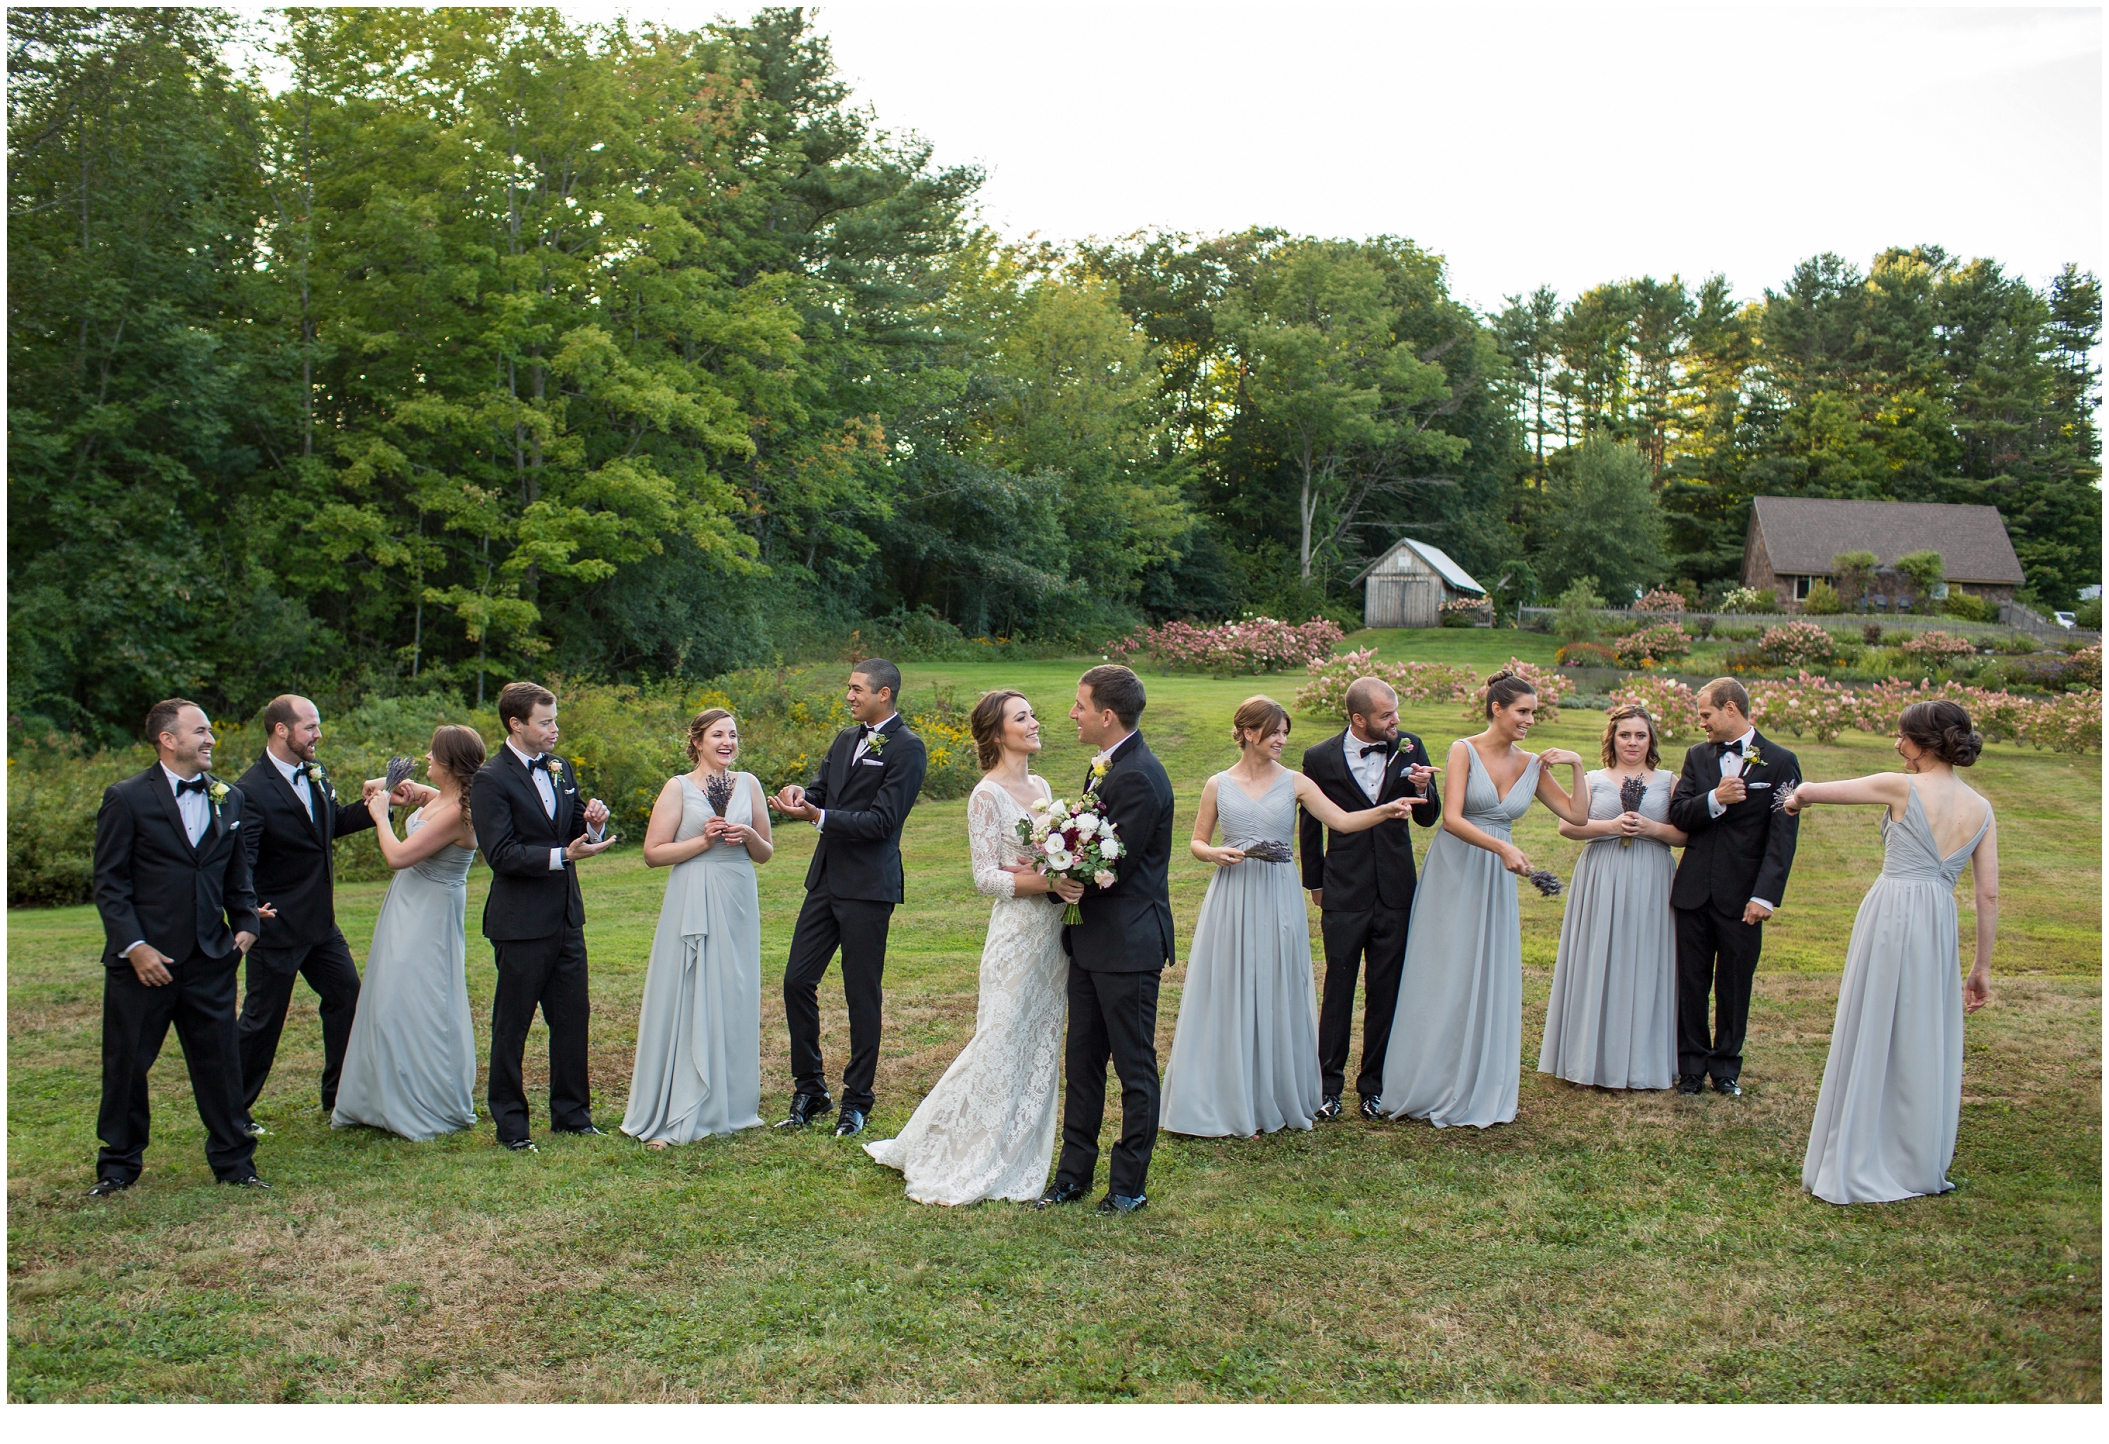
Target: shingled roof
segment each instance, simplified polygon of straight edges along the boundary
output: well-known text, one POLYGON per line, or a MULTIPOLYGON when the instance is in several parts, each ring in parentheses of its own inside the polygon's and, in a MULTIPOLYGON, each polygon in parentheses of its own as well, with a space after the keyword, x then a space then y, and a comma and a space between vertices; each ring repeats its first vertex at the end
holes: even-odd
POLYGON ((2019 585, 2026 579, 1996 506, 1760 496, 1754 499, 1755 518, 1772 572, 1784 575, 1828 575, 1837 554, 1859 550, 1873 552, 1885 567, 1909 552, 1932 549, 1942 555, 1946 579, 1962 583, 2019 585))

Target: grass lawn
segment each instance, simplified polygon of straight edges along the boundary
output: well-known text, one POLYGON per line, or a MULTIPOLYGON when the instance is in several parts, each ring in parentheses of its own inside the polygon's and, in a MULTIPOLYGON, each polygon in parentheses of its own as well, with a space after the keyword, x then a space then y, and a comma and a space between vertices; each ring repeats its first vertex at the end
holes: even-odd
MULTIPOLYGON (((156 1138, 140 1188, 91 1204, 99 1038, 99 925, 89 907, 9 914, 9 1396, 15 1400, 747 1399, 751 1400, 2058 1399, 2101 1398, 2100 760, 1994 747, 1973 777, 2000 809, 2006 899, 1992 1006, 1970 1019, 1956 1193, 1901 1204, 1840 1210, 1803 1195, 1798 1177, 1852 914, 1881 861, 1874 813, 1820 809, 1805 823, 1794 881, 1758 979, 1742 1100, 1581 1090, 1533 1072, 1561 905, 1524 892, 1525 1065, 1518 1121, 1486 1132, 1351 1120, 1253 1141, 1160 1141, 1144 1215, 918 1207, 850 1142, 764 1130, 655 1155, 623 1137, 542 1139, 539 1157, 502 1153, 487 1125, 426 1145, 329 1128, 312 1095, 320 1045, 312 995, 301 990, 260 1116, 272 1129, 257 1157, 275 1192, 251 1197, 212 1186, 174 1040, 155 1073, 156 1138)), ((960 801, 920 804, 906 834, 910 900, 895 916, 874 1137, 891 1135, 971 1033, 985 901, 970 888, 960 801)), ((627 850, 588 868, 596 1116, 611 1130, 624 1110, 644 965, 664 883, 627 850)), ((1151 678, 1145 730, 1179 788, 1182 837, 1204 778, 1230 761, 1229 712, 1252 691, 1290 698, 1296 679, 1151 678)), ((778 985, 812 835, 789 827, 764 875, 764 1116, 780 1116, 789 1087, 778 985)), ((910 666, 908 685, 1020 686, 1051 721, 1044 771, 1068 792, 1085 760, 1062 718, 1079 663, 910 666)), ((1550 661, 1551 639, 1516 632, 1365 633, 1390 658, 1550 661)), ((1873 771, 1891 761, 1885 740, 1851 733, 1835 746, 1797 745, 1812 777, 1873 771)), ((1567 876, 1576 853, 1539 808, 1517 830, 1526 850, 1567 876)), ((1179 850, 1172 875, 1183 950, 1208 873, 1179 850)), ((340 917, 362 960, 381 886, 343 890, 340 917)), ((1537 736, 1593 754, 1601 714, 1573 711, 1537 736)), ((1447 706, 1405 719, 1438 752, 1469 727, 1447 706)), ((847 1028, 833 973, 821 992, 828 1059, 839 1070, 847 1028)), ((483 1030, 494 977, 488 944, 470 939, 470 992, 483 1030)), ((527 1052, 538 1129, 547 1045, 538 1027, 527 1052)), ((1158 1050, 1168 1052, 1182 975, 1166 976, 1158 1050)), ((1332 730, 1299 718, 1295 749, 1332 730)))

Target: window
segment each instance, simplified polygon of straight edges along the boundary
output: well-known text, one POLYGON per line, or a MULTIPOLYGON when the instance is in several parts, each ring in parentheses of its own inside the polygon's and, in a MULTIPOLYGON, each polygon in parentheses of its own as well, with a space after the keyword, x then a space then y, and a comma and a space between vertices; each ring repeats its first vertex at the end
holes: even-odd
POLYGON ((1797 600, 1804 600, 1808 597, 1814 577, 1804 575, 1793 578, 1792 595, 1797 600))

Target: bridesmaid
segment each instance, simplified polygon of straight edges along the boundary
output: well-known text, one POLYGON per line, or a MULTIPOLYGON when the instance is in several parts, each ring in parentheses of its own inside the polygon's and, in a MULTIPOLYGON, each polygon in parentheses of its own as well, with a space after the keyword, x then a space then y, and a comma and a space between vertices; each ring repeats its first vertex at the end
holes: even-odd
POLYGON ((1429 849, 1412 911, 1392 1039, 1386 1058, 1380 1107, 1387 1116, 1423 1118, 1435 1125, 1485 1127, 1514 1119, 1519 1091, 1521 1006, 1520 919, 1514 875, 1530 873, 1531 861, 1510 839, 1511 826, 1527 812, 1534 796, 1561 818, 1578 826, 1590 820, 1579 755, 1558 748, 1532 756, 1518 746, 1534 724, 1538 698, 1527 680, 1505 670, 1488 679, 1485 731, 1451 745, 1442 827, 1429 849), (1564 791, 1544 768, 1570 766, 1576 795, 1564 791))
POLYGON ((621 1131, 656 1149, 760 1125, 760 936, 756 865, 774 855, 770 826, 757 778, 731 769, 740 748, 736 721, 729 711, 713 707, 699 714, 689 728, 688 753, 695 770, 669 780, 654 805, 642 850, 647 866, 672 868, 645 979, 630 1097, 621 1131))
POLYGON ((1586 842, 1569 889, 1537 1069, 1575 1083, 1615 1089, 1663 1089, 1672 1086, 1675 1071, 1674 924, 1669 899, 1674 866, 1670 849, 1684 845, 1687 836, 1666 820, 1676 775, 1662 769, 1654 720, 1642 706, 1628 703, 1611 709, 1600 746, 1604 769, 1588 774, 1590 822, 1559 824, 1561 835, 1586 842), (1629 782, 1642 789, 1637 809, 1627 809, 1622 798, 1629 782))
POLYGON ((405 781, 393 797, 421 804, 406 818, 404 838, 397 840, 389 816, 391 797, 378 782, 367 783, 366 799, 382 856, 395 872, 376 921, 331 1123, 333 1127, 372 1126, 420 1141, 475 1125, 476 1044, 465 979, 466 882, 476 846, 469 806, 468 786, 485 759, 484 740, 469 726, 448 725, 435 731, 426 758, 431 787, 405 781))
POLYGON ((1349 815, 1337 807, 1312 780, 1279 764, 1292 725, 1287 711, 1272 699, 1258 695, 1241 704, 1232 722, 1240 760, 1205 784, 1190 850, 1196 858, 1216 865, 1197 919, 1164 1090, 1160 1125, 1165 1131, 1196 1136, 1252 1136, 1286 1127, 1310 1129, 1322 1099, 1308 914, 1291 850, 1299 803, 1328 828, 1354 833, 1407 814, 1413 799, 1401 799, 1349 815), (1258 843, 1275 844, 1281 854, 1270 862, 1247 856, 1258 843), (1220 817, 1225 846, 1210 845, 1220 817))
POLYGON ((1961 781, 1955 770, 1973 765, 1983 744, 1964 709, 1949 700, 1915 702, 1901 714, 1895 746, 1905 770, 1831 783, 1803 783, 1782 804, 1793 815, 1815 804, 1883 805, 1884 867, 1858 909, 1850 939, 1831 1043, 1804 1163, 1804 1189, 1831 1203, 1883 1202, 1947 1192, 1959 1125, 1963 1060, 1963 1016, 1986 1004, 1997 921, 1998 858, 1995 820, 1989 801, 1961 781), (1967 977, 1961 977, 1955 885, 1966 862, 1972 866, 1976 921, 1975 957, 1967 977))

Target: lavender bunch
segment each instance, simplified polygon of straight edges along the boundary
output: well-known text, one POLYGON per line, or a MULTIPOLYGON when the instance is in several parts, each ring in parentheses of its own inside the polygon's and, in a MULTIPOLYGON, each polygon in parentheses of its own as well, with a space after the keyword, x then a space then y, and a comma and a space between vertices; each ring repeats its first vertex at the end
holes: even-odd
MULTIPOLYGON (((1644 779, 1637 777, 1628 777, 1622 781, 1620 789, 1620 803, 1622 812, 1638 812, 1644 800, 1647 785, 1644 779)), ((1621 839, 1621 847, 1630 847, 1632 840, 1630 836, 1621 839)))
POLYGON ((1270 840, 1265 840, 1244 846, 1240 849, 1246 859, 1277 863, 1289 863, 1293 861, 1293 852, 1286 843, 1270 840))
POLYGON ((415 763, 411 758, 403 756, 392 756, 388 762, 385 775, 385 790, 392 796, 401 783, 410 778, 415 769, 415 763))
POLYGON ((1772 801, 1773 811, 1784 813, 1788 802, 1802 784, 1803 779, 1793 778, 1775 788, 1772 801))
POLYGON ((733 797, 736 784, 728 769, 711 777, 704 786, 705 798, 719 817, 724 818, 733 797))
POLYGON ((1536 869, 1527 874, 1527 880, 1546 898, 1558 897, 1564 890, 1564 883, 1556 874, 1544 869, 1536 869))

